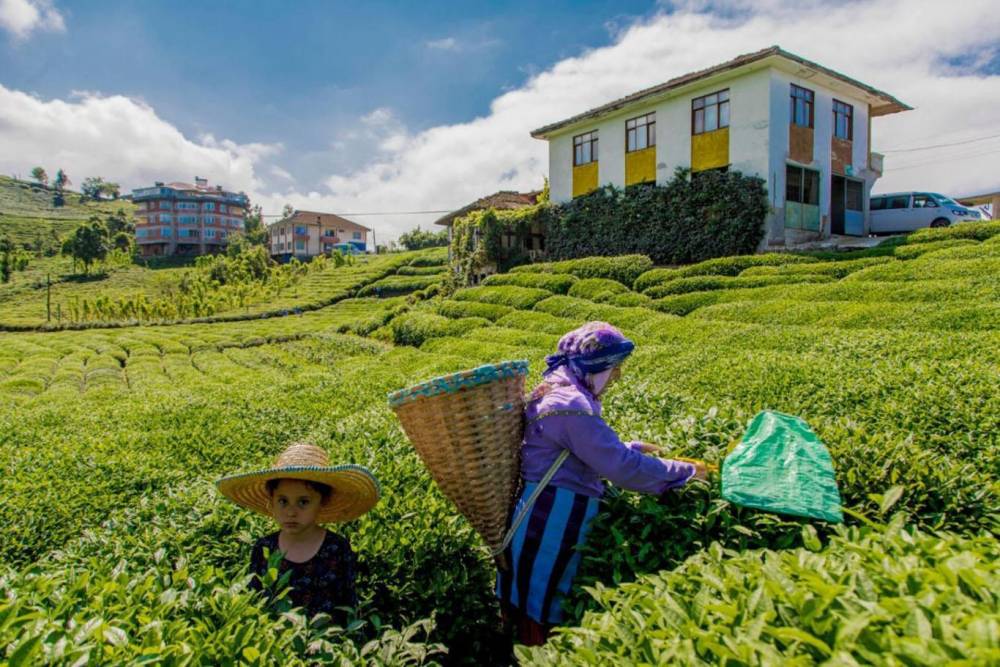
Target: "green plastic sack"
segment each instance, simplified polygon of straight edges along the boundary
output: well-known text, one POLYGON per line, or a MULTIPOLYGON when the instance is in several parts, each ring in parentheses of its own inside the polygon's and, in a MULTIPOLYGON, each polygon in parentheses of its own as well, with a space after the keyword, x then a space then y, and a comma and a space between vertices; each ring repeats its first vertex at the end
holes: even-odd
POLYGON ((842 523, 841 501, 830 456, 826 448, 806 422, 797 417, 771 411, 762 411, 752 419, 741 441, 724 460, 722 470, 722 495, 724 499, 739 505, 777 513, 814 518, 836 523, 842 523))

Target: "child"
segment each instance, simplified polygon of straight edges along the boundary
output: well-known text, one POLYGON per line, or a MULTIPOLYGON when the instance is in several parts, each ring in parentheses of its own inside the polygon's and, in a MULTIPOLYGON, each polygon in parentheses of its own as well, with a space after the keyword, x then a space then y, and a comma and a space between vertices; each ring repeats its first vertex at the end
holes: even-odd
POLYGON ((320 524, 353 520, 371 509, 379 499, 380 491, 377 480, 366 468, 356 465, 330 466, 325 450, 310 443, 294 443, 278 456, 272 468, 223 478, 216 483, 221 493, 238 504, 274 518, 281 529, 259 539, 253 547, 250 568, 255 576, 250 586, 257 591, 262 589, 261 579, 268 569, 268 554, 282 553, 278 576, 290 571, 290 599, 294 606, 302 608, 310 616, 323 611, 342 624, 347 616, 337 608, 356 606, 355 575, 356 557, 347 538, 326 530, 320 524))
POLYGON ((563 336, 558 345, 558 354, 547 356, 543 382, 530 394, 525 410, 526 423, 521 452, 525 487, 512 515, 517 518, 549 472, 556 468, 516 529, 504 556, 509 569, 498 572, 497 593, 507 623, 514 626, 519 641, 530 646, 544 643, 553 624, 562 621, 561 600, 570 590, 581 556, 575 551, 584 541, 604 490, 602 477, 626 489, 658 495, 683 485, 693 478, 706 479, 705 465, 647 457, 658 448, 641 442, 623 443, 602 418, 600 397, 621 375, 620 365, 631 353, 635 345, 613 326, 603 322, 591 322, 563 336))

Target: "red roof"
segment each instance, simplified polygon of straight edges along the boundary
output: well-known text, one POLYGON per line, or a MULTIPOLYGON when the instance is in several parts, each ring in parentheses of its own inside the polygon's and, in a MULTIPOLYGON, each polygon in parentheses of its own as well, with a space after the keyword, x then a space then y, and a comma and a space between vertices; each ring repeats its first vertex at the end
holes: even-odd
POLYGON ((456 219, 474 211, 492 208, 499 210, 513 210, 535 205, 541 192, 537 191, 522 193, 514 191, 500 191, 491 195, 485 196, 466 206, 443 216, 433 223, 437 225, 450 226, 456 219))

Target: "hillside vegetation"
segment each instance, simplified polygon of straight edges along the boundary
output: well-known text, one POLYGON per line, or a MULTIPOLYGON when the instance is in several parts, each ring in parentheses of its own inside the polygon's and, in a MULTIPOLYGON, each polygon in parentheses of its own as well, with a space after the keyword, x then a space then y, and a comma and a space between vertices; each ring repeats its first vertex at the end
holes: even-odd
POLYGON ((524 664, 992 664, 1000 659, 999 559, 1000 505, 1000 222, 915 233, 875 261, 783 255, 722 258, 675 269, 656 269, 644 257, 592 258, 523 268, 444 298, 412 268, 427 263, 421 254, 400 254, 313 274, 323 298, 277 295, 251 318, 116 328, 0 334, 0 527, 0 642, 11 662, 231 662, 234 655, 251 664, 450 662, 487 664, 510 649, 496 632, 492 561, 471 528, 437 490, 385 402, 387 392, 437 375, 503 359, 528 358, 535 383, 560 334, 591 318, 619 325, 639 346, 604 405, 607 421, 625 437, 659 443, 671 454, 719 462, 756 412, 766 408, 802 416, 829 447, 849 524, 840 528, 735 507, 721 499, 717 483, 683 489, 669 502, 613 490, 594 523, 570 606, 571 623, 543 649, 516 649, 524 664), (284 444, 309 438, 328 449, 334 462, 368 465, 380 479, 385 494, 371 514, 341 528, 359 554, 360 621, 344 630, 293 615, 268 615, 264 602, 245 588, 249 546, 270 524, 220 499, 211 483, 224 473, 265 467, 284 444), (407 278, 415 291, 396 296, 407 278))

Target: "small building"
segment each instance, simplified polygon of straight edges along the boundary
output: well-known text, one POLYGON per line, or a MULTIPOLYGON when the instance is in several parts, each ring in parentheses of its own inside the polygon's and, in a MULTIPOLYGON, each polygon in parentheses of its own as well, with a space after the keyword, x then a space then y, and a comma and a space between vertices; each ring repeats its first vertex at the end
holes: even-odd
POLYGON ((218 252, 226 247, 230 235, 243 232, 246 212, 249 202, 246 194, 227 191, 220 186, 209 187, 207 179, 195 177, 195 183, 175 182, 165 184, 159 181, 151 187, 132 190, 131 197, 136 206, 136 241, 142 256, 199 255, 218 252))
POLYGON ((666 183, 678 167, 690 168, 695 175, 708 170, 735 170, 765 179, 772 209, 766 221, 765 244, 780 244, 819 239, 834 234, 865 235, 869 232, 868 201, 872 186, 882 173, 882 156, 871 152, 871 119, 911 109, 887 93, 775 46, 699 71, 687 74, 533 131, 531 136, 548 141, 551 200, 562 203, 609 183, 621 187, 646 182, 666 183))
POLYGON ((323 254, 331 254, 336 250, 347 250, 347 245, 355 252, 366 253, 372 230, 335 214, 295 210, 291 216, 268 225, 271 256, 284 262, 293 257, 303 260, 323 254))
MULTIPOLYGON (((541 190, 521 193, 514 191, 500 191, 481 198, 461 208, 451 212, 435 220, 433 224, 447 227, 449 240, 451 241, 454 221, 475 211, 488 209, 503 210, 513 210, 530 207, 538 203, 538 198, 541 194, 541 190)), ((530 234, 525 240, 525 250, 532 254, 544 253, 544 229, 533 229, 530 234)), ((505 247, 509 247, 514 241, 511 234, 507 234, 503 240, 505 247)))

